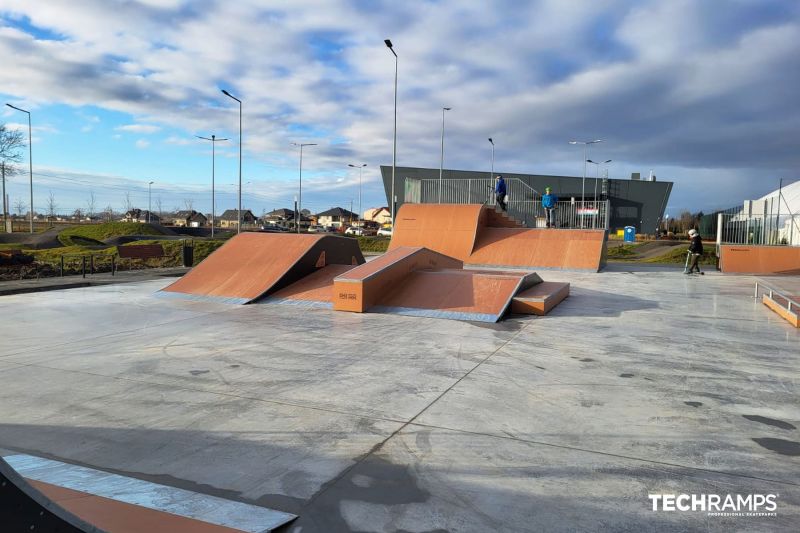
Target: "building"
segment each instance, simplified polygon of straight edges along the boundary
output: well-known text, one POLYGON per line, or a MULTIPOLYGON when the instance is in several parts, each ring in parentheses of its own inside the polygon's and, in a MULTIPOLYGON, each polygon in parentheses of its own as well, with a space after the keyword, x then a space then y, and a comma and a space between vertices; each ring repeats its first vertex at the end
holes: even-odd
POLYGON ((160 224, 160 217, 154 213, 139 209, 132 209, 127 211, 121 220, 125 222, 130 222, 151 223, 160 224))
POLYGON ((317 214, 317 224, 328 227, 341 227, 342 225, 346 225, 358 220, 358 215, 345 209, 338 207, 317 214))
MULTIPOLYGON (((235 228, 239 225, 238 210, 234 209, 228 209, 218 219, 220 228, 235 228)), ((252 225, 256 223, 257 219, 249 209, 243 209, 241 212, 242 226, 252 225)))
MULTIPOLYGON (((524 200, 530 202, 534 207, 545 187, 549 186, 562 202, 580 203, 582 196, 587 202, 609 200, 608 226, 612 233, 629 225, 635 227, 637 233, 655 233, 662 219, 673 184, 672 182, 639 179, 639 174, 634 174, 631 179, 603 179, 562 176, 502 173, 507 182, 514 180, 521 184, 520 188, 530 192, 524 200)), ((491 178, 488 171, 445 170, 443 172, 443 180, 453 199, 443 201, 462 203, 476 203, 493 202, 490 188, 491 178)), ((424 201, 419 193, 427 184, 434 192, 427 201, 436 202, 435 192, 439 176, 439 169, 407 167, 395 167, 395 182, 396 210, 405 202, 424 201)), ((392 166, 380 166, 387 200, 391 197, 392 166)))
POLYGON ((376 222, 378 224, 382 225, 391 223, 391 213, 389 207, 379 207, 377 208, 372 208, 365 211, 363 216, 364 220, 376 222))
POLYGON ((170 216, 170 220, 174 226, 187 227, 204 227, 208 222, 208 218, 204 215, 194 210, 185 210, 183 211, 179 211, 170 216))

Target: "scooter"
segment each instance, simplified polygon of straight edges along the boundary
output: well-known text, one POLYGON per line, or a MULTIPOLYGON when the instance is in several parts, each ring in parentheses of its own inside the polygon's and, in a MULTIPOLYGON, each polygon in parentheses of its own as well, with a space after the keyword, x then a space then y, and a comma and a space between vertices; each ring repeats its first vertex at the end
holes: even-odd
MULTIPOLYGON (((688 271, 689 267, 689 261, 691 257, 692 253, 692 252, 687 250, 687 254, 684 271, 684 274, 692 274, 688 271)), ((704 275, 704 272, 700 271, 699 268, 699 261, 698 263, 698 272, 700 275, 704 275)))

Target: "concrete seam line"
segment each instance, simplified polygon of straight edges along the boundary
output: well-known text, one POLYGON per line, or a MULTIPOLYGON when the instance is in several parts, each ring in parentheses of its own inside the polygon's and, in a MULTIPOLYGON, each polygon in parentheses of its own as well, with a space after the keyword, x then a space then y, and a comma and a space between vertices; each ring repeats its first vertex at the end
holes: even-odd
POLYGON ((310 505, 353 470, 373 454, 381 449, 389 440, 393 438, 404 429, 413 423, 413 421, 421 415, 475 370, 519 336, 531 323, 524 326, 507 340, 483 359, 476 364, 418 412, 408 420, 404 422, 386 438, 375 445, 351 465, 343 470, 340 474, 328 482, 304 504, 302 505, 301 510, 306 508, 310 505))
POLYGON ((526 439, 509 435, 490 434, 441 426, 419 423, 409 423, 409 425, 422 428, 437 429, 456 433, 508 440, 529 444, 549 447, 628 460, 665 466, 732 477, 751 479, 778 484, 789 486, 800 486, 800 483, 735 473, 687 465, 618 454, 546 442, 526 439))

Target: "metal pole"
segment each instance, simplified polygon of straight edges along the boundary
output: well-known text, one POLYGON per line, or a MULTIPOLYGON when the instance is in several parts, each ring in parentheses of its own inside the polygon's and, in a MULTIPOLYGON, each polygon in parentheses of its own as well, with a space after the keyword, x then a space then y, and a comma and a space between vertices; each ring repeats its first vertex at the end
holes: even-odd
POLYGON ((445 117, 445 111, 452 109, 447 107, 442 107, 442 116, 441 139, 441 154, 440 161, 439 184, 438 199, 438 203, 441 203, 442 189, 443 166, 444 150, 444 139, 445 117))
MULTIPOLYGON (((299 185, 298 208, 299 218, 303 217, 302 216, 302 166, 303 152, 303 144, 300 144, 300 149, 299 172, 299 185)), ((301 232, 300 231, 300 220, 298 220, 297 233, 301 232)))
POLYGON ((363 164, 359 169, 359 193, 358 200, 359 210, 358 217, 359 221, 363 213, 362 208, 362 176, 363 164))
POLYGON ((390 40, 388 39, 383 41, 395 57, 395 68, 394 91, 394 121, 393 144, 392 179, 391 177, 391 192, 390 199, 392 202, 391 216, 392 224, 394 224, 395 218, 395 206, 396 202, 395 187, 396 159, 397 131, 397 97, 398 75, 398 57, 390 40))
POLYGON ((216 139, 214 134, 212 134, 212 201, 211 234, 211 238, 214 238, 215 212, 215 143, 216 139))
POLYGON ((148 209, 147 222, 150 223, 151 219, 150 220, 151 206, 151 192, 153 181, 148 182, 148 209))
POLYGON ((30 233, 34 233, 33 224, 33 185, 32 162, 32 135, 31 116, 30 112, 27 112, 28 116, 29 126, 29 162, 30 184, 30 233))
POLYGON ((7 222, 8 218, 7 205, 6 199, 5 184, 5 162, 0 162, 0 170, 2 173, 2 195, 3 211, 3 215, 4 231, 6 231, 8 226, 7 222))

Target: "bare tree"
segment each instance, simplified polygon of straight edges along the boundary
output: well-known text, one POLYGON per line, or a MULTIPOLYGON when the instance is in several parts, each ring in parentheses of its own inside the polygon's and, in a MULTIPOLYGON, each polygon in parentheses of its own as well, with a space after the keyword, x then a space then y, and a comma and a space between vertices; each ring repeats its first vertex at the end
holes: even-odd
POLYGON ((49 190, 49 196, 47 202, 47 213, 48 219, 52 219, 56 217, 57 204, 55 200, 54 194, 49 190))
POLYGON ((109 222, 113 221, 114 213, 113 207, 112 207, 109 203, 104 210, 104 216, 106 221, 109 222))
POLYGON ((87 201, 87 214, 90 218, 91 217, 95 215, 95 210, 96 200, 93 191, 91 191, 90 194, 89 198, 87 201))
POLYGON ((187 211, 193 211, 193 199, 189 198, 187 198, 182 201, 184 201, 184 205, 187 211))
POLYGON ((73 217, 77 220, 82 220, 84 215, 84 214, 81 208, 76 208, 73 213, 73 217))
POLYGON ((157 197, 155 201, 156 211, 157 209, 157 214, 160 220, 163 216, 162 211, 162 202, 160 197, 157 197))
POLYGON ((132 210, 133 208, 132 202, 131 200, 130 193, 126 191, 125 193, 124 202, 124 206, 126 213, 132 210))
POLYGON ((23 141, 22 132, 18 130, 8 130, 5 124, 0 124, 0 174, 2 174, 2 212, 4 216, 7 215, 6 190, 5 184, 6 178, 20 172, 16 164, 22 159, 21 149, 26 145, 23 141))
POLYGON ((25 210, 27 206, 27 204, 20 198, 18 198, 15 203, 14 206, 18 216, 22 216, 22 215, 25 210))

